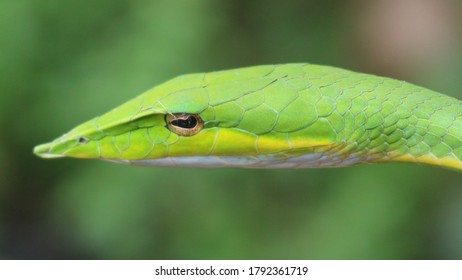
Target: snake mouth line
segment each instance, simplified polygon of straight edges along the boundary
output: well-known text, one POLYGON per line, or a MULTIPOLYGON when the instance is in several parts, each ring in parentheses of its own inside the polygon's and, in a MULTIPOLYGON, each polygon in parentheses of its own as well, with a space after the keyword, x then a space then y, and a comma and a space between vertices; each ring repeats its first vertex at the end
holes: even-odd
POLYGON ((61 158, 65 156, 63 155, 50 152, 51 149, 53 145, 53 143, 45 143, 47 144, 42 144, 35 147, 33 151, 33 153, 42 158, 61 158))

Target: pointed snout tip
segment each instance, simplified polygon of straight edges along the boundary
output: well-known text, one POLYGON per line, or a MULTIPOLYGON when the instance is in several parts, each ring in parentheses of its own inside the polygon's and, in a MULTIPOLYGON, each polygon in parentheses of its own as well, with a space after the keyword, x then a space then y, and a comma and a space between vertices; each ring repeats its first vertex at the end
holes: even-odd
POLYGON ((52 143, 45 143, 47 144, 42 144, 35 147, 34 146, 33 153, 36 155, 42 158, 48 158, 46 159, 53 158, 60 158, 65 156, 61 154, 52 153, 51 149, 53 145, 52 143))

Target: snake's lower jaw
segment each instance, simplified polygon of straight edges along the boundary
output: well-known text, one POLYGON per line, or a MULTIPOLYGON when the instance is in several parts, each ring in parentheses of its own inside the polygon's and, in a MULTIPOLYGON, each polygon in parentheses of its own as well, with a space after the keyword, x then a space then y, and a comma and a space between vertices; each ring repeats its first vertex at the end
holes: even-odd
POLYGON ((64 155, 52 152, 53 143, 45 143, 47 144, 42 144, 35 147, 33 151, 36 155, 42 158, 60 158, 64 157, 64 155))

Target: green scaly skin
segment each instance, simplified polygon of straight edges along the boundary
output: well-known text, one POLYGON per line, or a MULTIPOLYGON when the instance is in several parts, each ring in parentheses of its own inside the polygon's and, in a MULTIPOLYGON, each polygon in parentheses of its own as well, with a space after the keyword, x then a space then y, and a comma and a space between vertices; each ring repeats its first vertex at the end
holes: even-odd
POLYGON ((371 162, 392 162, 396 161, 417 162, 462 170, 462 101, 401 81, 354 72, 332 67, 307 64, 287 64, 257 66, 216 72, 184 75, 170 80, 146 92, 105 114, 76 127, 68 133, 50 143, 38 146, 33 151, 43 158, 63 157, 96 158, 139 165, 174 165, 210 167, 226 166, 266 168, 332 167, 371 162), (166 126, 166 115, 179 113, 198 114, 204 122, 204 127, 198 134, 187 137, 177 135, 166 126))

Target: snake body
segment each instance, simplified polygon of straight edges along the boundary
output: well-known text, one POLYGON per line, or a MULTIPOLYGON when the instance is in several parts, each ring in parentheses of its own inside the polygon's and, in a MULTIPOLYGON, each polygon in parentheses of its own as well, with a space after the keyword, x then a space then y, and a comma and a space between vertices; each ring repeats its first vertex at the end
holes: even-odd
POLYGON ((286 64, 282 65, 265 65, 214 72, 183 75, 159 85, 107 113, 80 125, 51 143, 36 146, 34 153, 45 158, 61 157, 96 158, 136 165, 212 167, 289 168, 348 166, 363 163, 386 162, 416 162, 462 170, 462 101, 403 81, 354 72, 334 67, 309 64, 286 64))

